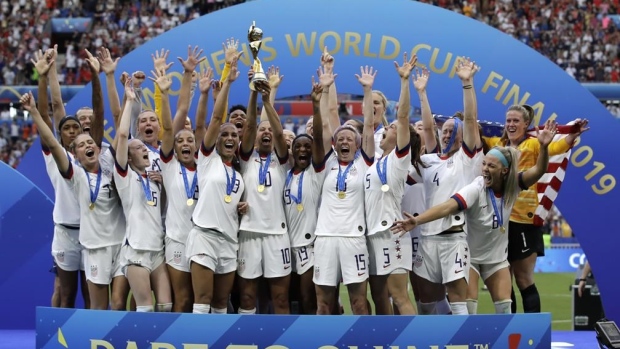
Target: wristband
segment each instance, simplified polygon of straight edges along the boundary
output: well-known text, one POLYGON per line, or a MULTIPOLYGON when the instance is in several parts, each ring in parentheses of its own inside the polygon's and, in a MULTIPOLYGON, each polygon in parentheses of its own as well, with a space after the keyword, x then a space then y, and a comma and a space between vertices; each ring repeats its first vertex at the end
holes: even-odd
POLYGON ((584 278, 580 278, 579 281, 582 282, 583 281, 584 282, 588 281, 584 278))
POLYGON ((465 85, 461 88, 466 89, 470 89, 474 87, 471 85, 465 85))

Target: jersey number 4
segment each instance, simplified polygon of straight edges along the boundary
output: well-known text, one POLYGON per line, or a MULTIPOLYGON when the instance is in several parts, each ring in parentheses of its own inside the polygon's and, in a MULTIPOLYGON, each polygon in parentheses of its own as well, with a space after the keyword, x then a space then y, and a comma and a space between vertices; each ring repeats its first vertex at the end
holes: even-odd
POLYGON ((433 182, 436 183, 437 186, 439 186, 439 182, 438 173, 436 172, 433 179, 433 182))

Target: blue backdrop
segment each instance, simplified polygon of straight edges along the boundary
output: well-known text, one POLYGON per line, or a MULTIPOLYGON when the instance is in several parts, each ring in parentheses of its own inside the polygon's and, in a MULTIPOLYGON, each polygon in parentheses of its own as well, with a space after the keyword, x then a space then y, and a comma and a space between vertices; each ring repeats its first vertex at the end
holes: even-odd
MULTIPOLYGON (((389 99, 398 99, 399 83, 393 65, 394 60, 401 60, 403 52, 417 53, 420 64, 428 66, 432 73, 427 91, 434 113, 449 114, 462 109, 462 95, 460 83, 454 76, 454 66, 458 56, 469 56, 483 68, 476 77, 475 88, 478 94, 479 119, 503 122, 507 107, 514 103, 529 103, 536 110, 536 123, 555 117, 562 124, 579 117, 589 118, 592 129, 574 149, 565 183, 556 203, 575 231, 597 275, 607 315, 620 322, 620 302, 613 302, 613 295, 620 292, 620 283, 614 276, 612 269, 604 269, 606 257, 614 254, 619 239, 612 232, 615 226, 609 218, 615 214, 619 197, 615 176, 620 174, 620 167, 608 145, 620 132, 620 126, 591 94, 553 63, 517 40, 480 22, 440 8, 413 1, 401 0, 342 0, 337 2, 326 0, 258 0, 213 13, 178 27, 148 42, 121 59, 117 72, 142 70, 149 73, 152 68, 151 54, 162 48, 171 49, 171 60, 178 56, 186 57, 188 45, 198 45, 205 49, 207 59, 201 67, 212 66, 219 75, 223 65, 222 41, 231 36, 239 38, 244 52, 242 68, 244 74, 251 61, 247 45, 247 31, 253 20, 265 33, 260 57, 265 67, 273 64, 278 65, 285 78, 279 90, 279 97, 307 94, 310 90, 310 78, 316 71, 323 45, 327 45, 336 60, 338 91, 345 93, 362 93, 361 89, 354 76, 360 65, 372 65, 379 70, 375 88, 384 91, 389 99)), ((32 326, 32 312, 40 299, 49 296, 49 287, 38 287, 28 280, 19 290, 23 294, 20 314, 0 319, 0 327, 32 326)), ((35 143, 34 150, 27 154, 19 170, 44 192, 52 197, 51 185, 45 171, 39 145, 35 143)), ((32 216, 41 229, 28 228, 36 237, 29 241, 32 251, 44 251, 48 246, 52 229, 51 209, 31 211, 32 216)), ((33 264, 38 267, 29 280, 46 275, 50 259, 49 254, 20 253, 13 247, 2 242, 4 257, 18 261, 17 265, 33 264)), ((91 104, 91 88, 87 85, 67 104, 67 111, 72 114, 82 106, 91 104)), ((242 78, 232 87, 230 103, 245 103, 248 95, 247 82, 242 78)), ((23 220, 12 224, 3 221, 4 236, 18 234, 24 226, 23 220)), ((173 91, 180 89, 180 63, 176 60, 173 71, 173 91)), ((152 84, 147 81, 145 91, 147 96, 146 107, 152 107, 152 84)), ((114 135, 110 115, 106 113, 108 138, 114 135)), ((8 278, 12 282, 21 275, 14 273, 8 278)), ((192 103, 192 116, 197 102, 197 96, 192 103)), ((6 292, 6 283, 2 283, 2 292, 6 292)), ((418 103, 414 92, 412 103, 418 103)))
POLYGON ((37 349, 87 348, 98 349, 206 349, 210 348, 243 349, 303 349, 372 348, 376 349, 435 348, 471 348, 542 349, 551 347, 551 317, 550 313, 536 314, 453 316, 332 316, 258 315, 254 316, 234 315, 154 313, 38 308, 36 316, 37 349))

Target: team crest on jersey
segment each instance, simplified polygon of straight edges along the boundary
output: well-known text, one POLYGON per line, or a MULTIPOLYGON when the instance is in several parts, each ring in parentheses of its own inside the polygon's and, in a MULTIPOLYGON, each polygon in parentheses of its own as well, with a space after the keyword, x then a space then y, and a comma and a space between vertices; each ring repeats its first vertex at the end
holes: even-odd
POLYGON ((414 267, 418 268, 422 266, 423 260, 423 256, 422 256, 419 254, 417 254, 414 260, 414 267))
POLYGON ((56 257, 59 263, 60 262, 64 262, 64 251, 61 251, 56 253, 56 257))
POLYGON ((450 157, 447 161, 447 167, 452 167, 454 163, 453 158, 454 157, 450 157))
POLYGON ((181 262, 182 252, 178 251, 175 251, 173 254, 173 259, 174 263, 179 263, 181 262))
POLYGON ((98 274, 98 266, 96 265, 91 265, 90 268, 90 273, 92 277, 96 277, 98 274))
POLYGON ((245 269, 245 259, 239 259, 238 262, 238 266, 239 272, 243 272, 245 269))
POLYGON ((317 278, 320 276, 320 272, 319 267, 315 265, 314 268, 314 273, 317 278))
POLYGON ((356 166, 352 166, 349 172, 350 175, 357 175, 357 171, 358 173, 356 166))

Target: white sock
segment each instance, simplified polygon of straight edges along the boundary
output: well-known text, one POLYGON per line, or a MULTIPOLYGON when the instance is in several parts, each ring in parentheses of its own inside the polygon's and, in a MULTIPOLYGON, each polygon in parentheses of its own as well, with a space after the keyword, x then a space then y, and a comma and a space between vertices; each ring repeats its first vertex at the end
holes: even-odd
POLYGON ((476 299, 466 299, 468 312, 470 315, 477 314, 477 310, 478 302, 476 299))
POLYGON ((238 313, 242 315, 245 315, 256 314, 256 308, 250 309, 251 310, 247 310, 240 308, 239 307, 238 313))
POLYGON ((496 314, 511 314, 511 306, 512 300, 508 299, 507 300, 497 301, 499 302, 494 302, 495 310, 496 314))
POLYGON ((452 312, 453 315, 468 315, 468 311, 467 304, 466 302, 451 302, 450 305, 452 312))
POLYGON ((212 307, 208 304, 193 304, 193 310, 192 312, 196 314, 207 314, 210 312, 211 308, 212 307))
POLYGON ((227 314, 227 308, 221 308, 223 309, 215 308, 211 308, 211 312, 214 314, 227 314))
POLYGON ((153 312, 153 306, 151 305, 147 306, 136 306, 136 312, 153 312))
POLYGON ((157 304, 156 307, 156 311, 159 312, 171 312, 172 310, 172 303, 165 303, 161 304, 157 304))
POLYGON ((435 309, 436 310, 436 314, 441 315, 447 315, 451 313, 452 311, 450 304, 447 299, 448 298, 445 298, 441 301, 437 302, 435 309))
POLYGON ((435 312, 436 306, 436 302, 426 303, 424 303, 420 302, 419 309, 418 307, 420 315, 427 315, 434 314, 435 312))

